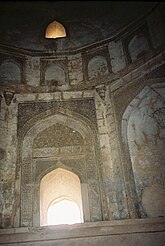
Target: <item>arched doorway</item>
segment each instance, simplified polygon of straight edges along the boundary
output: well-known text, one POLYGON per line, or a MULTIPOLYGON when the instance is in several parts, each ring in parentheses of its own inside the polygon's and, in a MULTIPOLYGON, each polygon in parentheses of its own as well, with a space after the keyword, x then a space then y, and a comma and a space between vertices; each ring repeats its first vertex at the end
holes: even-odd
POLYGON ((61 168, 58 168, 45 175, 42 179, 40 183, 40 225, 64 224, 68 224, 79 223, 83 222, 82 196, 81 191, 81 186, 80 181, 77 175, 72 172, 66 170, 61 168))

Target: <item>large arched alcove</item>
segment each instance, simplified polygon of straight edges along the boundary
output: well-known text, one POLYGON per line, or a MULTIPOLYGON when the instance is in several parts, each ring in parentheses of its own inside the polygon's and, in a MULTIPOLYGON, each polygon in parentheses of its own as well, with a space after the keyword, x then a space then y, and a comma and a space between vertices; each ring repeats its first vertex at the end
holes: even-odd
MULTIPOLYGON (((22 162, 21 167, 22 171, 21 186, 21 226, 29 226, 31 225, 36 226, 40 225, 40 182, 45 175, 58 168, 62 168, 73 173, 78 176, 81 184, 82 201, 82 205, 79 204, 81 208, 81 214, 83 206, 83 221, 93 221, 102 220, 101 200, 100 189, 100 181, 98 168, 98 164, 96 156, 96 149, 97 135, 92 129, 89 122, 83 118, 70 112, 67 114, 57 112, 53 115, 49 110, 49 115, 42 113, 43 118, 39 118, 32 125, 30 122, 30 128, 25 130, 25 135, 22 144, 22 162)), ((65 193, 61 197, 67 197, 65 193)))
POLYGON ((162 90, 164 86, 163 82, 161 85, 154 84, 150 86, 146 86, 132 101, 127 108, 123 116, 122 123, 122 132, 123 142, 125 149, 125 153, 127 161, 127 165, 129 166, 128 170, 132 169, 134 178, 137 195, 139 211, 141 217, 160 217, 165 216, 165 205, 163 197, 165 193, 164 178, 165 169, 163 165, 164 161, 164 136, 165 126, 163 122, 165 122, 164 115, 164 101, 163 94, 158 91, 162 90))

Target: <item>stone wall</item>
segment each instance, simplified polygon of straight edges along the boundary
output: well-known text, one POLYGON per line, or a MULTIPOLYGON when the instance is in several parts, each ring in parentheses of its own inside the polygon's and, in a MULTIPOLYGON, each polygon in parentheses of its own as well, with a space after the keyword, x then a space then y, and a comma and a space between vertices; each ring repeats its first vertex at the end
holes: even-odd
POLYGON ((1 178, 0 182, 1 186, 1 196, 0 209, 1 227, 9 227, 14 224, 13 223, 13 219, 14 214, 13 214, 15 199, 15 175, 16 171, 17 151, 17 108, 16 103, 12 102, 10 105, 10 109, 6 104, 6 102, 4 98, 2 98, 1 103, 1 107, 0 130, 0 134, 1 138, 0 145, 0 174, 1 178))
MULTIPOLYGON (((151 217, 163 217, 165 214, 164 205, 165 183, 164 157, 164 143, 165 139, 164 132, 165 134, 164 125, 165 118, 164 113, 164 98, 159 92, 156 86, 152 86, 144 89, 136 96, 130 104, 133 108, 128 120, 127 132, 127 136, 133 170, 138 198, 139 199, 140 211, 142 217, 146 216, 151 217)), ((161 88, 162 94, 165 89, 165 88, 163 83, 161 88)))

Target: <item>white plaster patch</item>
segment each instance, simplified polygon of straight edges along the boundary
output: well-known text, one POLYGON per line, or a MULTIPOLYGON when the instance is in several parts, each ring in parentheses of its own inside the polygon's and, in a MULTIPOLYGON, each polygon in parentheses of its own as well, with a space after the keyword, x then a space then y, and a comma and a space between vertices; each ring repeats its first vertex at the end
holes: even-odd
POLYGON ((122 43, 122 41, 117 41, 119 42, 110 42, 108 47, 109 49, 110 57, 111 59, 112 71, 115 73, 121 70, 126 67, 126 64, 124 54, 122 43))

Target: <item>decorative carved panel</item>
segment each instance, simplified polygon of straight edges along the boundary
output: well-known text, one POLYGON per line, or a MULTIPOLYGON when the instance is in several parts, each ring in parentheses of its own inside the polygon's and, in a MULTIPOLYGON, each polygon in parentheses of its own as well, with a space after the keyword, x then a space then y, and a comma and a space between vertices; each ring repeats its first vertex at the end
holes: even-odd
POLYGON ((50 127, 46 129, 38 134, 34 141, 34 148, 38 148, 55 147, 60 147, 76 145, 83 145, 83 139, 81 135, 76 131, 64 125, 57 123, 57 124, 50 127))
POLYGON ((78 100, 60 101, 40 102, 35 102, 19 103, 18 106, 18 132, 22 129, 23 125, 29 120, 35 116, 39 115, 39 114, 51 109, 61 109, 70 110, 70 111, 79 113, 79 114, 84 116, 96 125, 96 119, 95 104, 93 99, 84 99, 82 100, 78 100))

